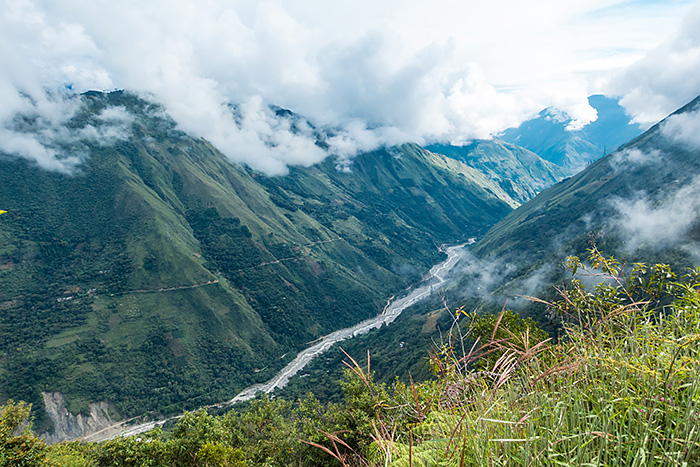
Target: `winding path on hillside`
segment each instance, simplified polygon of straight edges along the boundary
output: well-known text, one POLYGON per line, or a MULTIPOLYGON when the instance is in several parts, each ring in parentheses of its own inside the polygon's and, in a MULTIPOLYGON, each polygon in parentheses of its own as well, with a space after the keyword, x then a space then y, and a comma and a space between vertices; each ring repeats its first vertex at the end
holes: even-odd
MULTIPOLYGON (((448 255, 447 259, 431 268, 419 287, 411 291, 407 296, 391 301, 380 315, 361 322, 351 327, 336 331, 322 338, 316 343, 303 351, 269 381, 251 386, 240 393, 231 400, 206 407, 221 407, 252 399, 260 392, 269 393, 279 388, 283 388, 293 376, 315 358, 331 348, 334 344, 392 323, 405 309, 430 296, 433 290, 440 287, 446 282, 448 274, 458 261, 464 245, 440 248, 448 255)), ((127 427, 125 421, 83 438, 88 441, 101 441, 121 436, 127 436, 140 434, 162 425, 167 422, 178 419, 181 415, 164 420, 154 421, 127 427)))

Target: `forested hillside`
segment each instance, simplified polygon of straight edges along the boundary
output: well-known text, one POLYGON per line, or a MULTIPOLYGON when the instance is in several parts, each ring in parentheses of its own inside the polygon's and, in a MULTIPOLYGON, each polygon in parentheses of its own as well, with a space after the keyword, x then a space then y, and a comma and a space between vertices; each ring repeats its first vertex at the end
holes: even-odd
POLYGON ((643 255, 674 252, 680 262, 684 256, 686 264, 694 252, 687 248, 697 240, 697 204, 695 195, 700 171, 700 147, 691 135, 698 129, 700 102, 697 98, 643 134, 571 178, 544 191, 533 200, 519 208, 491 229, 475 248, 474 253, 485 258, 507 255, 520 255, 531 260, 546 254, 569 242, 585 239, 590 235, 612 253, 631 253, 639 250, 643 255))
POLYGON ((0 346, 0 395, 33 402, 41 430, 52 428, 42 413, 41 392, 63 392, 71 413, 87 413, 89 402, 107 401, 120 416, 174 412, 229 398, 245 386, 269 377, 312 339, 380 312, 388 298, 414 282, 441 257, 438 245, 479 236, 511 210, 508 195, 473 168, 409 144, 359 155, 345 172, 331 159, 309 168, 296 167, 286 177, 271 177, 231 163, 206 141, 185 135, 157 106, 124 92, 83 94, 82 110, 71 120, 63 150, 85 160, 73 174, 50 172, 8 155, 0 157, 0 206, 7 211, 0 220, 0 346), (118 134, 103 117, 109 112, 127 116, 118 134), (80 139, 88 131, 113 138, 80 139))
MULTIPOLYGON (((556 290, 571 278, 571 273, 565 266, 565 259, 569 254, 587 258, 589 248, 595 247, 627 264, 644 263, 649 267, 657 263, 671 263, 679 272, 700 263, 698 251, 700 208, 698 193, 700 168, 700 146, 693 136, 699 127, 699 100, 695 99, 660 123, 577 175, 547 189, 508 215, 475 244, 454 271, 457 280, 437 298, 405 313, 392 327, 345 346, 355 357, 370 351, 376 358, 377 379, 390 382, 394 377, 393 368, 401 368, 399 377, 406 382, 409 369, 416 380, 429 376, 424 349, 443 337, 452 324, 444 305, 484 313, 497 313, 505 306, 533 319, 554 338, 560 333, 561 320, 545 303, 526 300, 525 295, 552 301, 558 296, 556 290)), ((296 394, 312 388, 330 385, 325 365, 319 364, 309 369, 309 377, 293 381, 289 389, 296 394)), ((327 355, 336 369, 344 357, 338 350, 327 355)), ((596 277, 579 278, 591 287, 596 283, 596 277)))
POLYGON ((516 207, 532 198, 544 189, 563 179, 568 172, 557 165, 522 147, 495 139, 489 140, 475 140, 462 146, 442 145, 431 145, 427 147, 432 151, 443 154, 476 168, 486 175, 488 179, 499 185, 514 201, 513 206, 516 207))

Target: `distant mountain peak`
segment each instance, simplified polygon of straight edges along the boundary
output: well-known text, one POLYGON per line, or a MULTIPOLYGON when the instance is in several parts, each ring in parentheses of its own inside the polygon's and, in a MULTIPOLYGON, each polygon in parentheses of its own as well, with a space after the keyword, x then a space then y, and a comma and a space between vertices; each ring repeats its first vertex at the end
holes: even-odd
POLYGON ((501 139, 522 146, 565 169, 571 175, 581 170, 594 161, 642 133, 642 127, 633 123, 617 99, 601 95, 593 95, 588 98, 589 104, 597 111, 597 119, 581 128, 577 128, 574 119, 564 112, 555 108, 545 108, 536 117, 523 123, 518 128, 510 128, 500 135, 501 139))

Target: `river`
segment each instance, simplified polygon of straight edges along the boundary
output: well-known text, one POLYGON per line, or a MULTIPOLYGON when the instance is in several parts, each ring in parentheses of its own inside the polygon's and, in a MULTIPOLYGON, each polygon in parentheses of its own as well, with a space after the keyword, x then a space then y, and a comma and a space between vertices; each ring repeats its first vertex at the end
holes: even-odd
MULTIPOLYGON (((460 254, 465 245, 445 247, 444 251, 448 257, 442 262, 432 267, 422 282, 420 286, 412 290, 407 296, 391 301, 380 315, 361 322, 351 327, 342 329, 329 334, 310 347, 302 351, 286 366, 267 382, 256 384, 247 388, 230 400, 210 407, 221 407, 252 399, 260 392, 269 393, 286 385, 292 377, 314 359, 329 349, 337 343, 391 323, 407 308, 428 297, 434 289, 438 288, 446 282, 447 275, 459 260, 460 254)), ((122 424, 100 431, 84 438, 90 441, 99 441, 120 436, 129 436, 145 432, 162 425, 167 421, 178 419, 180 415, 165 420, 155 421, 127 427, 122 424)))
POLYGON ((381 327, 385 324, 390 324, 407 308, 429 296, 434 288, 439 287, 446 281, 446 276, 457 262, 463 245, 446 247, 445 252, 449 257, 431 269, 426 279, 422 281, 423 285, 413 290, 409 295, 391 302, 380 315, 361 322, 351 327, 336 331, 322 338, 319 342, 304 350, 275 376, 267 382, 254 385, 244 390, 228 402, 230 404, 250 400, 259 392, 269 393, 279 388, 284 388, 291 378, 315 358, 330 349, 334 344, 381 327))

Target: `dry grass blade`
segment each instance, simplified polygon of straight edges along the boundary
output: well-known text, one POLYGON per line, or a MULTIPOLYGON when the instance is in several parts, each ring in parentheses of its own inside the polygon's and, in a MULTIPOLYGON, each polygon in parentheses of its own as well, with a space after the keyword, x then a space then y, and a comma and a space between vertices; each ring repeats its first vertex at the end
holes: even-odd
POLYGON ((543 300, 539 298, 525 295, 519 295, 519 294, 515 296, 532 302, 544 304, 550 306, 554 306, 554 304, 550 302, 543 300))
MULTIPOLYGON (((338 452, 335 453, 326 447, 315 442, 307 441, 302 439, 301 442, 314 447, 320 449, 328 454, 340 462, 344 467, 346 464, 344 461, 344 456, 338 452)), ((337 451, 337 445, 335 450, 337 451)))
POLYGON ((438 376, 442 379, 444 379, 446 375, 446 368, 438 354, 438 350, 434 347, 428 351, 429 355, 429 358, 433 365, 436 376, 438 376))
POLYGON ((495 339, 496 334, 500 324, 504 316, 506 308, 507 302, 507 300, 504 304, 502 309, 496 321, 491 338, 491 341, 494 341, 495 339))
POLYGON ((419 421, 422 421, 424 418, 418 397, 417 391, 411 374, 409 371, 409 377, 413 396, 416 407, 417 414, 419 421))
MULTIPOLYGON (((353 457, 359 460, 361 464, 367 467, 371 466, 350 446, 335 433, 330 433, 323 431, 319 431, 328 437, 332 444, 337 454, 333 456, 341 462, 343 466, 347 465, 345 461, 346 456, 339 451, 338 444, 339 444, 345 448, 354 455, 353 457)), ((318 447, 319 445, 312 444, 308 442, 307 443, 318 447)))
POLYGON ((565 360, 559 364, 545 371, 538 376, 535 381, 541 380, 553 374, 559 373, 567 371, 571 374, 575 369, 579 368, 581 364, 587 357, 582 356, 577 357, 571 357, 565 360))
POLYGON ((491 373, 499 376, 493 389, 499 389, 509 380, 520 360, 518 353, 512 350, 504 353, 496 362, 491 373))
POLYGON ((456 423, 454 428, 451 433, 447 446, 446 453, 447 460, 451 460, 456 452, 456 448, 451 454, 450 451, 451 447, 454 440, 455 440, 456 435, 459 440, 458 432, 461 435, 464 420, 469 413, 465 411, 458 422, 456 423))
POLYGON ((371 372, 370 371, 370 353, 368 348, 367 353, 367 370, 366 374, 369 376, 371 372))
MULTIPOLYGON (((375 398, 375 396, 370 383, 370 373, 365 373, 358 363, 340 346, 340 350, 349 358, 352 363, 352 365, 345 361, 342 362, 346 366, 355 374, 360 378, 370 391, 373 398, 375 398)), ((368 354, 368 371, 369 369, 369 352, 368 354)))
POLYGON ((534 407, 524 415, 521 418, 515 425, 517 427, 521 426, 525 423, 524 422, 528 420, 533 412, 541 408, 539 407, 534 407))

